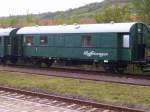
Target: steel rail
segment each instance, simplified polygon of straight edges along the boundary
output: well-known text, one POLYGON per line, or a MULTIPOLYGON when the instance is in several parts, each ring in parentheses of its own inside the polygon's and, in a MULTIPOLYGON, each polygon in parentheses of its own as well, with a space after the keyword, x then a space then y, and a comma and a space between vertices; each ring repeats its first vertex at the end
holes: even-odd
POLYGON ((102 108, 107 109, 114 110, 118 112, 145 112, 145 110, 132 108, 125 107, 121 106, 117 106, 108 104, 99 103, 91 101, 86 101, 78 99, 71 98, 59 96, 53 95, 48 94, 39 92, 32 91, 21 89, 11 87, 1 86, 0 85, 0 90, 8 91, 10 92, 27 95, 32 96, 38 96, 39 98, 54 99, 60 101, 71 103, 80 104, 78 105, 92 106, 96 108, 102 108))
POLYGON ((36 68, 25 66, 13 66, 15 67, 9 66, 5 66, 7 67, 0 67, 1 72, 2 71, 15 72, 31 74, 41 75, 52 76, 68 78, 82 79, 87 80, 99 81, 115 83, 127 84, 134 85, 146 86, 150 86, 150 76, 148 75, 142 75, 124 74, 114 74, 97 71, 83 70, 74 69, 60 68, 36 68))
POLYGON ((0 65, 0 67, 8 67, 6 66, 11 67, 26 68, 38 69, 45 70, 58 71, 62 71, 62 70, 66 72, 75 73, 91 74, 96 75, 103 75, 112 76, 116 76, 130 78, 136 78, 140 79, 138 78, 145 79, 149 79, 150 81, 150 73, 149 75, 143 74, 145 73, 141 74, 124 73, 120 74, 122 73, 109 73, 104 71, 96 70, 86 70, 75 68, 61 67, 52 67, 48 68, 44 67, 36 67, 24 65, 15 65, 9 64, 7 65, 0 65))

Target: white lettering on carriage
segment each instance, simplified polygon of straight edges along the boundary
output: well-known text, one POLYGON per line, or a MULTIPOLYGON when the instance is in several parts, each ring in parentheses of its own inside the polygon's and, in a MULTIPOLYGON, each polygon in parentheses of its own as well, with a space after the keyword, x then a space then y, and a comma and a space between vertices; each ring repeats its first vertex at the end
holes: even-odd
POLYGON ((98 53, 94 51, 84 51, 83 55, 90 57, 93 56, 97 56, 102 57, 110 55, 107 53, 98 53))

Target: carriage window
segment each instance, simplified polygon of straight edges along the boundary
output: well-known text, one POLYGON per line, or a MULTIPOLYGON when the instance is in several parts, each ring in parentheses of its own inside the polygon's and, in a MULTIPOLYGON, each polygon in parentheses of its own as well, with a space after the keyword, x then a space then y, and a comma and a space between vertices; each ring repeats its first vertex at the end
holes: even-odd
POLYGON ((30 46, 33 45, 33 36, 27 36, 26 35, 25 40, 26 45, 30 46))
POLYGON ((129 39, 129 35, 124 35, 123 38, 123 48, 129 48, 129 42, 130 44, 129 39))
POLYGON ((45 35, 41 36, 40 37, 40 45, 47 45, 48 44, 48 40, 47 36, 43 36, 45 35))
POLYGON ((82 45, 82 47, 90 47, 91 45, 91 37, 87 35, 83 35, 85 36, 82 36, 82 41, 81 39, 82 45))

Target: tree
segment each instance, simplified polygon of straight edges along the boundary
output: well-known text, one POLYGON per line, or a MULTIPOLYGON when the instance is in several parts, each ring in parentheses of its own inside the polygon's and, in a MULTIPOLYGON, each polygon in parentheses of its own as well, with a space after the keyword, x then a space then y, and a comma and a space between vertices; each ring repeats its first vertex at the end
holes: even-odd
POLYGON ((43 19, 39 20, 38 25, 53 25, 54 23, 53 19, 48 19, 50 18, 46 19, 43 19))
POLYGON ((34 17, 30 14, 27 14, 26 16, 26 20, 28 23, 32 23, 34 21, 34 17))
POLYGON ((58 24, 64 24, 65 18, 64 14, 62 13, 61 13, 55 17, 55 23, 58 24))
POLYGON ((131 8, 129 8, 130 6, 128 5, 120 6, 116 4, 117 5, 109 6, 111 7, 106 7, 105 9, 100 12, 100 11, 95 14, 95 20, 99 23, 103 22, 107 22, 107 23, 111 21, 117 22, 121 22, 132 21, 130 17, 131 15, 131 13, 129 9, 131 8))
POLYGON ((81 16, 77 13, 73 14, 73 15, 69 17, 68 22, 69 24, 78 23, 79 23, 80 17, 81 16))
POLYGON ((17 22, 18 21, 16 16, 10 16, 5 20, 8 21, 9 26, 14 27, 16 26, 17 22))
POLYGON ((0 27, 6 27, 6 19, 0 19, 0 27))
POLYGON ((92 17, 82 17, 81 19, 80 17, 79 24, 92 24, 96 23, 96 20, 92 17))
POLYGON ((134 0, 133 3, 134 8, 135 12, 139 17, 139 20, 144 22, 148 24, 150 28, 150 5, 149 7, 150 3, 150 0, 134 0))

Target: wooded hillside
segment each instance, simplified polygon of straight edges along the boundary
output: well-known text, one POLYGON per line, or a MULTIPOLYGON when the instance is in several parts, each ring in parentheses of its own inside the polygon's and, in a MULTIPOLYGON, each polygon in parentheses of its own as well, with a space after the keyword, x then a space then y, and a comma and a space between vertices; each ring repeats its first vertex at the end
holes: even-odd
POLYGON ((45 25, 64 24, 70 24, 77 23, 81 24, 88 23, 88 24, 93 23, 107 23, 111 21, 118 22, 126 22, 137 21, 141 21, 149 25, 150 27, 150 9, 149 4, 150 6, 150 0, 104 0, 103 2, 97 3, 88 4, 88 5, 74 9, 70 9, 66 11, 62 11, 56 12, 54 13, 50 12, 39 14, 31 14, 15 16, 11 15, 8 17, 1 17, 0 20, 0 27, 18 27, 32 25, 45 25))
MULTIPOLYGON (((61 11, 52 13, 50 12, 39 14, 31 14, 15 16, 11 15, 8 17, 1 17, 0 20, 0 26, 3 27, 8 27, 10 26, 17 27, 31 25, 44 25, 61 24, 66 24, 81 23, 79 24, 88 23, 94 23, 105 22, 109 22, 114 20, 114 18, 109 18, 112 14, 107 18, 104 17, 108 15, 107 12, 110 10, 118 8, 122 10, 122 6, 124 10, 124 8, 126 5, 126 4, 130 3, 131 0, 106 0, 100 3, 95 3, 89 4, 85 6, 74 9, 70 9, 66 11, 61 11), (100 19, 102 15, 103 17, 102 19, 100 19), (121 5, 121 7, 120 8, 120 3, 121 5)), ((109 13, 111 13, 110 11, 109 13)))

